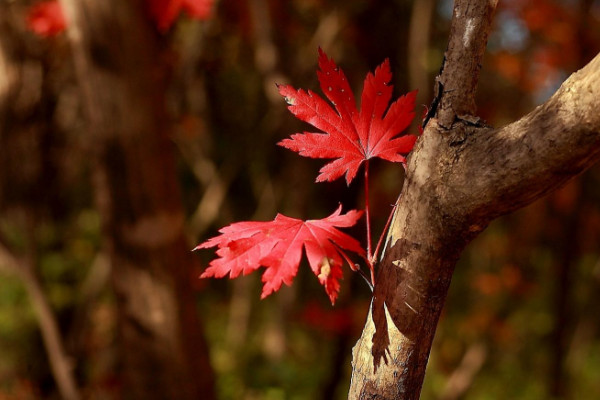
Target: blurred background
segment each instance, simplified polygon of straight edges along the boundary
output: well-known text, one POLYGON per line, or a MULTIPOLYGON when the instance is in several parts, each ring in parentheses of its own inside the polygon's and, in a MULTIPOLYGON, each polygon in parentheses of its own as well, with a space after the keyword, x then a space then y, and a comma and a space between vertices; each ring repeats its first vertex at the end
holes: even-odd
MULTIPOLYGON (((452 9, 451 0, 217 0, 200 20, 190 7, 172 20, 156 24, 147 40, 157 43, 162 57, 156 61, 168 66, 169 74, 156 89, 164 100, 163 131, 173 166, 163 168, 162 159, 141 159, 136 167, 167 170, 169 182, 162 191, 175 187, 174 201, 182 212, 186 250, 214 235, 221 226, 240 220, 271 220, 277 212, 302 219, 323 218, 341 202, 345 210, 362 206, 361 182, 313 183, 322 162, 304 158, 275 145, 279 140, 308 128, 290 114, 274 83, 283 83, 320 92, 316 75, 319 45, 343 68, 356 94, 360 92, 364 77, 386 58, 391 60, 396 96, 418 88, 417 115, 431 102, 433 77, 439 72, 447 40, 452 9)), ((35 2, 27 0, 0 0, 0 400, 60 398, 52 354, 65 355, 78 393, 88 399, 121 399, 126 385, 119 289, 115 282, 119 241, 111 236, 111 219, 105 216, 95 176, 96 162, 82 81, 67 34, 30 16, 35 2)), ((465 251, 457 267, 430 358, 422 399, 598 399, 600 394, 600 168, 593 168, 560 190, 518 212, 495 221, 465 251)), ((206 364, 213 368, 218 399, 344 399, 349 388, 351 349, 360 334, 368 309, 371 291, 358 275, 346 269, 338 302, 332 307, 321 285, 303 262, 294 284, 260 301, 260 272, 233 280, 197 279, 214 254, 206 250, 186 256, 192 261, 183 263, 185 282, 193 288, 193 304, 209 351, 206 364)), ((506 0, 499 3, 477 94, 479 113, 492 126, 502 126, 523 115, 548 98, 569 75, 586 64, 600 49, 600 0, 506 0)), ((401 188, 403 176, 400 165, 374 162, 372 176, 373 215, 378 235, 401 188)), ((153 140, 137 137, 134 145, 142 151, 153 140)), ((118 208, 123 198, 107 199, 118 208)), ((150 66, 142 64, 128 67, 141 71, 150 66)), ((143 290, 132 283, 129 290, 143 290)))

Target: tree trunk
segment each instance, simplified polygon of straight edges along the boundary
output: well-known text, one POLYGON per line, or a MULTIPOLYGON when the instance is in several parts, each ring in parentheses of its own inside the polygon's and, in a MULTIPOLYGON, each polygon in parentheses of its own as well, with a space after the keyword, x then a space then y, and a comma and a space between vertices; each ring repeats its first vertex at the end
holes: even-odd
POLYGON ((35 313, 51 372, 60 396, 63 400, 77 400, 81 399, 74 372, 76 360, 66 351, 57 316, 52 308, 44 288, 37 275, 39 263, 35 233, 31 226, 37 226, 38 216, 51 207, 52 191, 40 183, 52 186, 56 181, 48 182, 48 177, 54 178, 55 165, 48 161, 47 154, 53 150, 51 137, 56 139, 57 133, 47 121, 54 110, 54 96, 47 83, 46 70, 47 58, 32 55, 30 47, 24 38, 24 32, 18 21, 23 16, 23 8, 18 5, 1 3, 0 8, 0 208, 3 222, 10 220, 11 212, 6 210, 19 208, 28 221, 21 226, 27 245, 20 253, 11 247, 5 235, 0 232, 0 269, 16 276, 20 279, 35 313), (27 74, 27 70, 40 71, 38 79, 27 74), (22 143, 36 143, 36 151, 32 151, 22 143), (39 91, 39 100, 29 93, 39 91), (28 101, 22 100, 28 94, 28 101))
POLYGON ((82 96, 82 103, 90 124, 90 149, 95 164, 94 177, 97 201, 102 219, 106 245, 112 266, 112 281, 118 302, 122 370, 126 397, 138 399, 211 399, 215 397, 213 377, 190 282, 196 261, 184 236, 183 225, 184 219, 165 107, 165 94, 169 70, 158 34, 145 16, 145 1, 61 0, 69 25, 69 35, 82 96))
POLYGON ((465 245, 486 227, 492 219, 521 207, 557 188, 590 166, 600 157, 600 56, 567 80, 553 97, 517 122, 500 129, 493 129, 482 124, 475 115, 474 96, 483 54, 496 2, 487 0, 456 0, 449 43, 442 72, 436 80, 436 97, 424 130, 408 160, 405 184, 386 241, 387 245, 380 264, 370 311, 363 333, 353 351, 353 372, 349 399, 418 399, 432 342, 456 262, 465 245))

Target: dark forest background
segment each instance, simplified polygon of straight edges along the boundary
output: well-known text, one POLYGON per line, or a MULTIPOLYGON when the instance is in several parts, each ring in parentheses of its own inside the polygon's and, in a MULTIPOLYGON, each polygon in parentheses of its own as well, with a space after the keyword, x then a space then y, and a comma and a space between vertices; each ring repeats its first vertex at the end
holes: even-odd
MULTIPOLYGON (((322 162, 299 157, 274 143, 306 128, 290 114, 274 83, 287 83, 317 92, 317 47, 322 47, 344 70, 357 94, 365 76, 386 58, 391 59, 396 95, 418 88, 417 115, 422 113, 433 97, 433 81, 442 63, 452 10, 451 0, 281 0, 218 0, 209 19, 200 22, 182 15, 168 32, 156 33, 170 71, 165 104, 169 145, 173 148, 185 215, 185 233, 190 249, 215 234, 218 228, 238 220, 271 220, 277 212, 300 218, 323 218, 341 201, 346 209, 362 205, 360 182, 313 183, 322 162)), ((58 394, 33 297, 42 295, 54 316, 78 386, 85 399, 119 399, 124 385, 120 370, 118 304, 110 282, 110 263, 93 183, 95 164, 89 160, 93 151, 70 45, 65 34, 42 38, 28 29, 25 17, 32 0, 0 0, 0 53, 0 82, 0 399, 57 398, 58 394)), ((468 247, 456 270, 432 352, 422 395, 423 399, 598 399, 600 393, 600 169, 595 167, 554 194, 494 223, 468 247)), ((321 286, 303 263, 293 285, 260 301, 260 273, 231 280, 200 280, 196 278, 214 254, 206 250, 193 255, 199 262, 189 274, 216 378, 216 389, 220 399, 343 399, 349 386, 351 353, 367 314, 371 291, 358 275, 346 269, 338 302, 332 308, 321 286)), ((491 125, 499 127, 527 113, 553 93, 565 78, 600 51, 600 0, 508 0, 500 2, 482 71, 478 99, 479 115, 491 125)), ((375 161, 372 176, 373 216, 379 233, 402 185, 402 167, 375 161)))

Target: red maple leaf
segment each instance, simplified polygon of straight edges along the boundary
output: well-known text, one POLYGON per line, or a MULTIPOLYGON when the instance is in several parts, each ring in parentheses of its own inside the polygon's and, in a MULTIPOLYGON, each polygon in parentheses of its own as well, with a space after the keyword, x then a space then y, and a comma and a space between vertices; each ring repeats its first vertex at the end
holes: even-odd
POLYGON ((354 269, 352 263, 344 250, 356 253, 363 257, 365 253, 358 241, 335 228, 353 226, 362 215, 362 211, 353 210, 341 215, 341 206, 333 213, 324 219, 304 221, 278 214, 273 221, 263 222, 237 222, 221 229, 220 234, 197 246, 194 250, 218 246, 216 253, 219 257, 211 262, 200 278, 213 277, 221 278, 229 274, 230 278, 235 278, 241 274, 245 275, 264 265, 266 269, 261 279, 264 283, 261 298, 265 297, 279 289, 283 283, 290 285, 297 272, 304 247, 311 269, 321 282, 333 305, 340 289, 339 280, 342 276, 341 267, 344 259, 354 269))
POLYGON ((29 29, 38 35, 44 37, 51 37, 57 35, 66 29, 66 20, 59 2, 55 0, 39 2, 29 8, 26 17, 26 24, 29 29))
POLYGON ((157 25, 159 31, 164 32, 168 31, 176 19, 182 11, 185 11, 189 17, 196 19, 204 20, 210 18, 212 11, 214 0, 148 0, 150 13, 157 25))
POLYGON ((414 106, 416 90, 401 97, 388 107, 392 94, 393 86, 389 83, 392 77, 389 60, 385 60, 375 71, 374 75, 369 73, 365 80, 361 100, 361 111, 357 110, 354 95, 342 70, 319 48, 319 66, 318 77, 322 91, 334 106, 335 110, 330 107, 328 103, 312 91, 297 90, 288 85, 279 85, 279 91, 289 104, 288 108, 297 118, 310 124, 325 133, 297 133, 277 144, 297 152, 303 156, 315 158, 336 158, 321 169, 316 181, 332 181, 345 174, 348 185, 353 180, 360 166, 365 161, 377 157, 394 162, 405 162, 405 155, 411 151, 416 140, 416 136, 412 135, 397 136, 410 125, 414 116, 414 106))

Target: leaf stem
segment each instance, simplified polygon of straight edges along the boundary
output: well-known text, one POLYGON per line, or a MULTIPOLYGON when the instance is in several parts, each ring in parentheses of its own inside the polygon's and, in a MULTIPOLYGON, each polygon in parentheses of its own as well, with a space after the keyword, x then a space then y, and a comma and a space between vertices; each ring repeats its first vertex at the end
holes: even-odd
POLYGON ((372 260, 372 248, 370 218, 370 214, 369 191, 369 160, 366 160, 365 165, 365 215, 366 219, 367 239, 367 254, 370 264, 372 260))
POLYGON ((374 262, 377 262, 376 261, 379 256, 381 246, 383 242, 383 239, 388 235, 386 235, 392 220, 396 208, 399 202, 401 195, 401 193, 394 205, 393 203, 392 209, 388 217, 387 221, 383 230, 380 236, 376 247, 373 256, 374 262))
POLYGON ((369 191, 369 160, 365 160, 365 176, 364 180, 365 190, 365 209, 367 244, 367 258, 368 266, 370 270, 371 278, 371 282, 373 286, 375 285, 374 268, 374 259, 372 251, 371 226, 370 212, 369 191))

